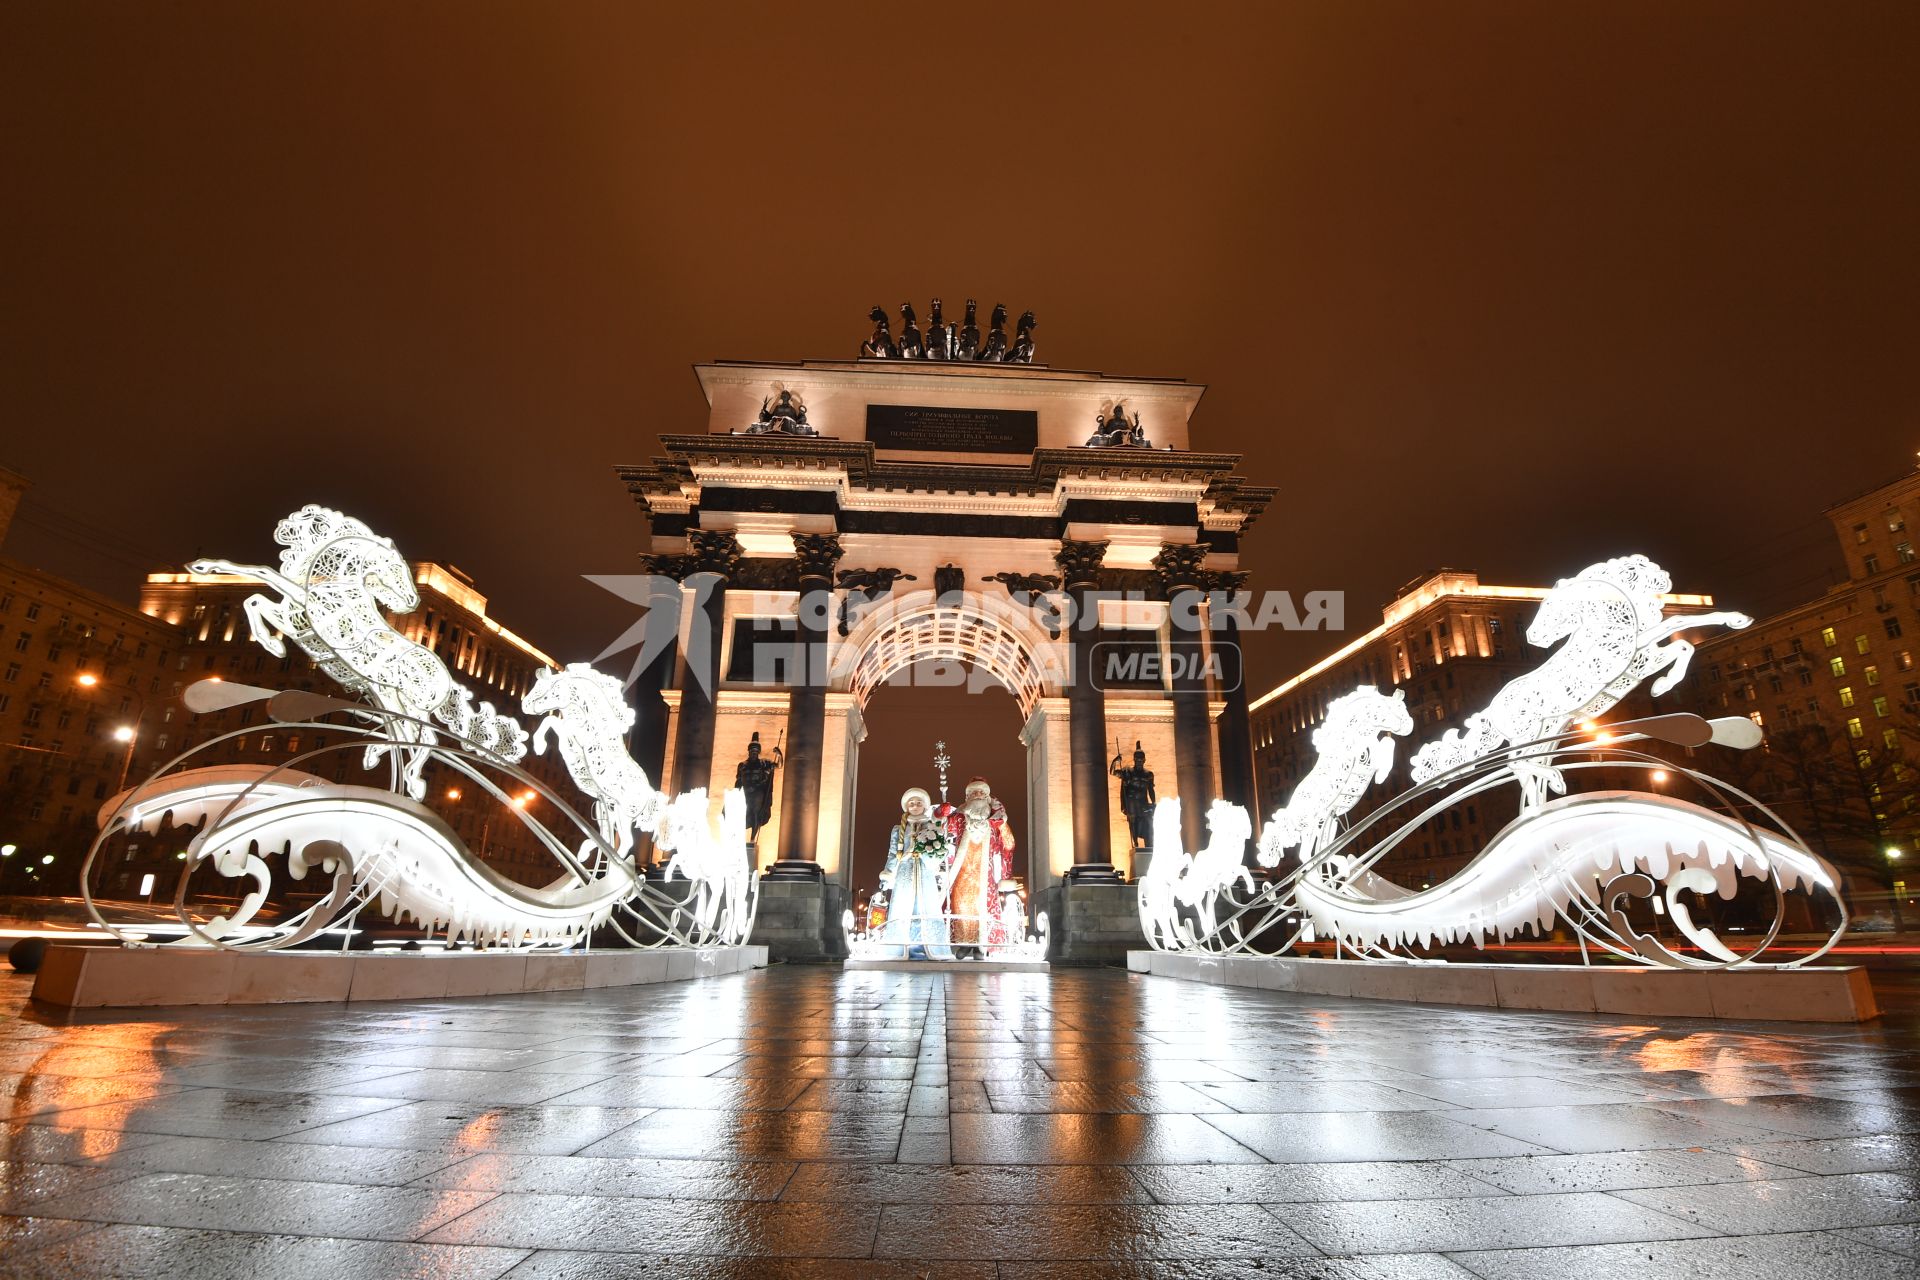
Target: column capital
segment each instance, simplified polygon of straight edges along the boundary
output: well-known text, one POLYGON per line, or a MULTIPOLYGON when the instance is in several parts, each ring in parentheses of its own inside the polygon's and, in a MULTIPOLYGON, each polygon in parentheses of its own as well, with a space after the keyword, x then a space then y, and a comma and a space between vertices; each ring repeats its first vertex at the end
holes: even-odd
POLYGON ((693 571, 690 565, 689 557, 683 554, 649 554, 641 556, 642 565, 647 573, 670 578, 677 582, 681 581, 693 571))
POLYGON ((835 568, 843 553, 838 534, 816 534, 795 532, 790 535, 795 549, 795 560, 801 581, 811 578, 831 579, 835 568))
POLYGON ((711 530, 693 529, 688 531, 689 549, 689 573, 707 572, 730 578, 734 574, 744 553, 735 535, 730 530, 711 530))
POLYGON ((1086 541, 1063 539, 1059 549, 1055 554, 1055 561, 1062 573, 1066 588, 1097 586, 1101 567, 1109 543, 1105 541, 1086 541))
POLYGON ((1182 591, 1199 589, 1204 575, 1200 566, 1211 548, 1205 543, 1164 545, 1151 563, 1159 576, 1162 591, 1169 597, 1182 591))
POLYGON ((1245 588, 1251 577, 1250 572, 1235 570, 1229 571, 1218 570, 1214 571, 1203 571, 1200 575, 1199 585, 1202 590, 1208 592, 1236 592, 1245 588))

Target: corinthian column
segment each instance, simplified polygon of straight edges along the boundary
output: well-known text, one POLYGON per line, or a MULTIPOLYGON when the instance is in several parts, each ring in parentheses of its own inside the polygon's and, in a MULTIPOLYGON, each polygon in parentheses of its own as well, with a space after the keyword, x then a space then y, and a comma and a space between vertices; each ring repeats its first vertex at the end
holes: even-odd
POLYGON ((1074 839, 1074 864, 1069 877, 1076 882, 1117 880, 1111 859, 1104 695, 1094 679, 1094 649, 1099 637, 1096 602, 1091 598, 1098 589, 1107 542, 1063 540, 1055 558, 1075 613, 1070 635, 1073 680, 1068 692, 1070 717, 1071 793, 1074 839))
POLYGON ((1181 806, 1183 843, 1188 851, 1198 851, 1206 842, 1205 811, 1214 794, 1213 752, 1205 675, 1199 660, 1204 651, 1202 572, 1200 566, 1209 548, 1204 544, 1166 545, 1152 562, 1169 605, 1171 640, 1180 646, 1172 687, 1176 757, 1176 777, 1181 806))
POLYGON ((711 786, 713 739, 726 585, 738 567, 743 551, 731 531, 689 530, 689 551, 685 560, 686 575, 682 584, 693 591, 695 610, 689 634, 674 743, 676 792, 711 786))
POLYGON ((837 535, 793 533, 800 602, 789 701, 779 841, 776 860, 766 873, 773 878, 819 878, 823 874, 815 858, 818 827, 827 681, 825 653, 833 574, 842 552, 837 535))

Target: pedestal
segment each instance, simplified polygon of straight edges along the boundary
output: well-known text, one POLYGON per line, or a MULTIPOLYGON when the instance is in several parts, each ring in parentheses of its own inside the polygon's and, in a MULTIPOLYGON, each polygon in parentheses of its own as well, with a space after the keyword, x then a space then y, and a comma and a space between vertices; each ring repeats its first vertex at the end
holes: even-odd
POLYGON ((823 961, 844 959, 850 954, 840 918, 848 905, 845 888, 824 878, 817 863, 774 863, 759 884, 760 898, 751 943, 766 947, 771 959, 787 961, 823 961))
POLYGON ((1066 883, 1042 891, 1037 906, 1049 915, 1051 948, 1048 959, 1056 965, 1126 965, 1129 952, 1146 946, 1138 915, 1136 884, 1072 878, 1066 883))

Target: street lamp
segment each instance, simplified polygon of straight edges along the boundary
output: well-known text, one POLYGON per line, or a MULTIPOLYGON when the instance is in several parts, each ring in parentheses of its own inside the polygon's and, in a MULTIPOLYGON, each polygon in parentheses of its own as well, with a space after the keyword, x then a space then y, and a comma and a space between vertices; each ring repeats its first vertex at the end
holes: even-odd
POLYGON ((130 695, 139 709, 133 724, 117 726, 111 734, 112 739, 126 746, 116 793, 125 790, 139 729, 147 712, 146 697, 132 684, 108 686, 99 674, 88 672, 83 672, 75 677, 76 684, 88 690, 103 686, 117 688, 130 695))

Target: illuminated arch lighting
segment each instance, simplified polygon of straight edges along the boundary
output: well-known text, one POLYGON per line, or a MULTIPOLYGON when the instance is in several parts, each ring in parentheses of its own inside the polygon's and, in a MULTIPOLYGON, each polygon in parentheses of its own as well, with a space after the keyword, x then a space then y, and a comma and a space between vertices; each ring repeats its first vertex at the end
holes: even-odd
POLYGON ((904 668, 926 660, 964 661, 985 670, 1008 689, 1020 703, 1022 717, 1030 716, 1049 688, 1059 688, 1059 679, 1048 680, 1046 669, 1058 669, 1062 647, 1017 612, 1019 606, 993 607, 971 592, 954 604, 938 604, 931 592, 915 592, 894 608, 877 606, 846 641, 842 652, 851 655, 834 670, 834 684, 842 684, 863 707, 875 689, 904 668))

